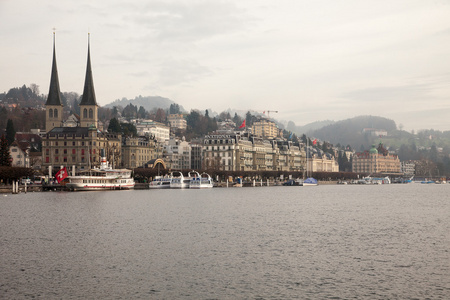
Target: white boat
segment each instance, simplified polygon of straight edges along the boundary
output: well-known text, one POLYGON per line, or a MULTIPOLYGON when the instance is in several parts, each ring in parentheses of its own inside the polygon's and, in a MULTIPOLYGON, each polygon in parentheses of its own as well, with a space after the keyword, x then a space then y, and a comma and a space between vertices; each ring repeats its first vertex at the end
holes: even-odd
POLYGON ((189 188, 190 179, 192 178, 188 177, 184 177, 184 175, 180 172, 176 171, 178 172, 174 172, 171 174, 172 178, 170 184, 170 188, 178 188, 180 189, 189 188), (177 173, 178 174, 177 176, 173 173, 177 173))
POLYGON ((157 189, 170 188, 170 185, 172 178, 171 176, 157 176, 155 179, 150 182, 149 187, 151 189, 157 189))
POLYGON ((132 171, 128 169, 114 169, 110 166, 105 157, 102 156, 100 168, 95 168, 82 172, 87 175, 71 176, 68 177, 69 181, 66 186, 69 190, 76 191, 87 191, 110 190, 119 190, 134 189, 135 184, 134 180, 131 176, 132 171))
POLYGON ((212 188, 213 186, 213 181, 209 174, 205 173, 199 174, 198 172, 194 171, 190 173, 191 174, 191 179, 189 184, 189 188, 195 189, 212 188))

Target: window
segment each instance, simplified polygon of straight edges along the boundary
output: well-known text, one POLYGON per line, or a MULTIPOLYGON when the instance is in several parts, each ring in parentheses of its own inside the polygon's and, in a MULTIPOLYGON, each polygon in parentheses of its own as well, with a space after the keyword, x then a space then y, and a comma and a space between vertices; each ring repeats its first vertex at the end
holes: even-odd
POLYGON ((54 109, 54 117, 57 118, 58 118, 58 110, 56 109, 54 109))
POLYGON ((46 155, 49 155, 49 149, 46 149, 45 153, 46 151, 46 155))
POLYGON ((49 109, 49 118, 53 118, 53 109, 49 109))
POLYGON ((88 114, 87 116, 87 110, 88 109, 84 108, 83 113, 83 118, 87 118, 88 114))
POLYGON ((67 149, 64 149, 64 154, 67 154, 67 149))
POLYGON ((17 149, 15 148, 13 148, 12 147, 11 152, 17 152, 17 149))
POLYGON ((72 144, 72 146, 75 146, 75 143, 77 142, 73 141, 72 144))
POLYGON ((59 149, 55 149, 55 154, 58 154, 59 153, 59 149))
POLYGON ((85 155, 85 149, 81 149, 81 154, 84 155, 85 155))
POLYGON ((55 157, 55 162, 58 162, 59 160, 58 156, 55 157))
POLYGON ((65 162, 67 162, 67 157, 64 157, 63 160, 65 162))
POLYGON ((93 110, 91 109, 89 109, 89 118, 92 119, 93 119, 93 110))
POLYGON ((72 149, 72 154, 76 154, 76 149, 72 149))

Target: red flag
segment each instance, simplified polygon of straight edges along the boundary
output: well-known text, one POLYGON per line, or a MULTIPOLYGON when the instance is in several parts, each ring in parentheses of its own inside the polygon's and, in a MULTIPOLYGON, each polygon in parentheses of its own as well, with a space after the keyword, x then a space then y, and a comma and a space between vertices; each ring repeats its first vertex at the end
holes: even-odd
POLYGON ((246 121, 245 118, 243 122, 240 126, 239 129, 244 128, 246 125, 246 121))
POLYGON ((56 179, 58 182, 59 183, 65 179, 68 175, 67 174, 66 168, 65 167, 61 169, 56 173, 56 179))
POLYGON ((316 146, 317 140, 317 139, 316 139, 312 142, 314 146, 315 144, 316 146))

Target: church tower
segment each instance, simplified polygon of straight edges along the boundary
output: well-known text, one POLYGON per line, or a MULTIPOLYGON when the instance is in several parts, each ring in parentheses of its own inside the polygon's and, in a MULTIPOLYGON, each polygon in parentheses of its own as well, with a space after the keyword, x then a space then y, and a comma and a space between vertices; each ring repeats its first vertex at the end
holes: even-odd
POLYGON ((63 111, 63 106, 61 102, 60 89, 58 75, 56 60, 55 41, 55 33, 53 33, 53 59, 51 77, 49 92, 47 100, 45 104, 46 108, 46 132, 48 132, 55 127, 62 127, 63 111))
POLYGON ((80 127, 89 127, 93 124, 98 129, 98 106, 96 100, 93 81, 90 58, 90 38, 88 34, 88 53, 86 74, 83 94, 82 99, 79 105, 80 107, 80 127))

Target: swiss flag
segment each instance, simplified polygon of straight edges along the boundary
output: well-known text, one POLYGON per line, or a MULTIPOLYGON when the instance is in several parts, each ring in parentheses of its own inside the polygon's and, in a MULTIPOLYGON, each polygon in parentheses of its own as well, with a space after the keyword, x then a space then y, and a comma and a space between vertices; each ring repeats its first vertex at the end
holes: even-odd
POLYGON ((316 139, 312 142, 314 146, 315 144, 316 146, 317 140, 317 139, 316 139))
POLYGON ((67 173, 66 167, 65 167, 61 169, 56 173, 56 179, 58 182, 59 184, 62 181, 68 176, 67 173))
POLYGON ((246 125, 246 121, 245 118, 243 122, 240 126, 239 129, 244 128, 246 125))

